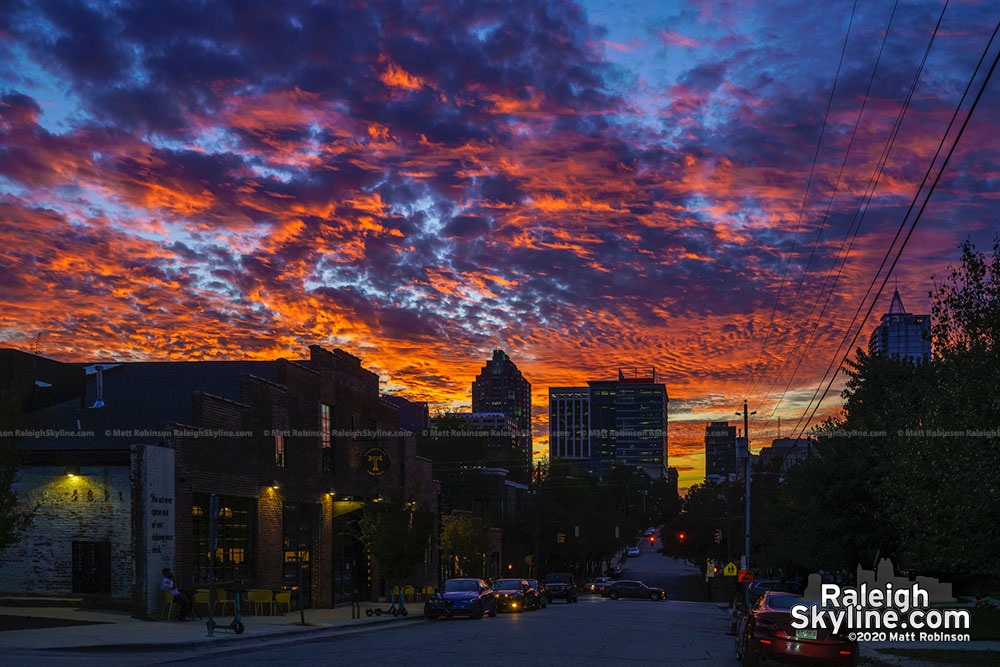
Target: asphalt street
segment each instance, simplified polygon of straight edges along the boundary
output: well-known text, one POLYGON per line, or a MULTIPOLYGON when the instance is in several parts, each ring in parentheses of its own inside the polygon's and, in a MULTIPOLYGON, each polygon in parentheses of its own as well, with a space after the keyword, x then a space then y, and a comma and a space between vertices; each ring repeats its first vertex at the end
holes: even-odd
MULTIPOLYGON (((239 655, 241 665, 295 664, 300 665, 473 665, 571 665, 578 667, 614 664, 707 665, 724 667, 737 664, 733 654, 733 638, 727 635, 729 616, 716 605, 673 600, 659 601, 608 600, 592 595, 581 595, 577 605, 558 601, 540 611, 498 615, 492 619, 435 621, 333 640, 321 639, 239 655)), ((666 589, 668 596, 684 589, 696 569, 658 554, 646 539, 642 541, 640 556, 628 559, 624 575, 666 589)), ((232 665, 232 655, 219 655, 197 660, 200 665, 232 665)))
MULTIPOLYGON (((556 603, 540 611, 498 615, 493 619, 427 621, 396 630, 385 630, 337 640, 320 640, 257 650, 237 656, 240 665, 465 665, 571 665, 578 667, 628 663, 658 665, 736 665, 732 649, 732 638, 726 635, 729 619, 718 607, 703 603, 664 601, 614 601, 588 596, 576 604, 556 603)), ((201 665, 233 665, 234 655, 218 655, 196 661, 201 665)))
POLYGON ((386 624, 279 642, 251 642, 236 647, 192 649, 163 652, 19 652, 5 656, 11 663, 108 667, 115 665, 140 665, 193 663, 206 666, 255 665, 379 665, 571 665, 579 667, 615 664, 696 665, 734 667, 733 640, 727 633, 730 617, 716 605, 675 599, 697 570, 656 553, 647 538, 642 543, 640 556, 627 560, 624 576, 664 588, 671 599, 664 601, 611 600, 584 594, 576 605, 558 601, 544 609, 475 620, 462 619, 433 621, 409 618, 386 624))

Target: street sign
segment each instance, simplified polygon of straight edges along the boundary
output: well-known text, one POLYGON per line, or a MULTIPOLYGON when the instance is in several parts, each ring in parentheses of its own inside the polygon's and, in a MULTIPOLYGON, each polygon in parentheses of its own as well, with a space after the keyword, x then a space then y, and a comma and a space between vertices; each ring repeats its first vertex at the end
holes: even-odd
POLYGON ((737 576, 738 572, 736 564, 731 562, 724 567, 723 572, 723 576, 737 576))
POLYGON ((754 575, 752 570, 738 570, 738 583, 752 583, 754 579, 754 575))

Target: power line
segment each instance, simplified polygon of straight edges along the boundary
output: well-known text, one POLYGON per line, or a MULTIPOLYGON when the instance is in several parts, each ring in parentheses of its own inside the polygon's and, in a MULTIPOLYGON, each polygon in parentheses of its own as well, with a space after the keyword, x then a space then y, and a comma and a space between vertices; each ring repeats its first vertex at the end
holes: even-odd
MULTIPOLYGON (((927 60, 933 40, 932 36, 924 53, 896 119, 879 161, 873 171, 861 200, 831 268, 835 268, 849 236, 851 241, 837 270, 830 288, 826 293, 825 301, 807 342, 802 346, 802 337, 809 328, 808 324, 801 332, 796 346, 800 351, 797 361, 781 394, 762 429, 766 429, 772 420, 783 399, 790 387, 806 353, 813 343, 821 321, 852 250, 867 211, 879 183, 901 127, 916 87, 927 60), (854 231, 851 236, 852 226, 854 231)), ((782 366, 771 387, 776 383, 791 357, 788 358, 782 366)), ((821 295, 829 282, 830 275, 828 274, 820 291, 821 295)), ((962 102, 967 94, 972 82, 970 82, 963 94, 962 102)), ((807 317, 807 323, 815 309, 815 304, 807 317)), ((995 31, 987 47, 987 52, 996 34, 995 31)), ((976 72, 982 62, 982 57, 976 72)))
MULTIPOLYGON (((800 277, 792 303, 788 310, 787 319, 791 319, 794 313, 794 306, 798 300, 818 247, 835 198, 839 190, 850 154, 867 104, 888 38, 899 1, 896 0, 887 23, 880 46, 848 144, 838 174, 835 185, 832 191, 825 211, 821 219, 816 239, 812 246, 806 265, 800 277)), ((770 366, 770 360, 768 360, 757 379, 758 383, 770 366)), ((815 306, 818 301, 818 297, 814 303, 809 315, 815 310, 815 306)), ((770 388, 761 401, 762 404, 770 393, 770 388)), ((748 393, 752 393, 756 386, 755 382, 748 393)))
POLYGON ((778 291, 765 333, 765 338, 754 367, 748 389, 745 393, 745 398, 749 397, 749 387, 754 385, 760 362, 767 345, 774 318, 781 296, 791 260, 805 207, 811 187, 830 111, 844 60, 849 37, 853 24, 857 6, 857 0, 854 0, 848 26, 838 64, 833 85, 831 89, 824 115, 820 133, 814 154, 802 202, 793 234, 792 243, 787 257, 778 291))
MULTIPOLYGON (((846 360, 850 350, 864 326, 899 259, 930 199, 954 152, 957 147, 964 132, 1000 60, 1000 50, 996 56, 957 134, 933 182, 928 190, 927 194, 921 206, 913 220, 890 266, 883 279, 875 298, 869 307, 860 325, 854 335, 848 348, 838 366, 838 372, 846 360)), ((900 230, 905 226, 905 222, 913 208, 925 183, 932 169, 940 150, 940 146, 929 166, 920 187, 915 194, 913 200, 901 225, 900 230)), ((822 395, 800 431, 800 438, 805 431, 836 378, 836 372, 828 384, 822 395)), ((942 139, 942 146, 953 123, 961 109, 961 105, 965 97, 965 93, 956 108, 951 121, 942 139)), ((978 71, 989 50, 988 44, 979 63, 974 72, 969 85, 973 82, 978 71)), ((891 252, 891 245, 885 259, 891 252)), ((996 29, 1000 29, 999 22, 996 29)))

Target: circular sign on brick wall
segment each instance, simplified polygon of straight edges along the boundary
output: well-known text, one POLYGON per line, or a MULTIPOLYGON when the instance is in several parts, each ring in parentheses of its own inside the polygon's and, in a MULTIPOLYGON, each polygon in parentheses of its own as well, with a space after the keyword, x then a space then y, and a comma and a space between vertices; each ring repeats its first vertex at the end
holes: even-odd
POLYGON ((362 458, 362 464, 366 472, 371 476, 378 477, 384 474, 388 468, 390 459, 390 455, 384 448, 378 447, 372 447, 365 451, 362 458))

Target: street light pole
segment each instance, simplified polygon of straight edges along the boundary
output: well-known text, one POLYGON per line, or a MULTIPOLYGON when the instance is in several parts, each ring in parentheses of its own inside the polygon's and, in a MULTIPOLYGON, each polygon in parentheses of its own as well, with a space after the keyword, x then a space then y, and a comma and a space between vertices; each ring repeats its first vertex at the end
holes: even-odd
POLYGON ((744 421, 744 435, 747 445, 744 470, 745 474, 745 541, 744 548, 745 558, 744 569, 750 569, 750 516, 751 482, 750 477, 751 467, 750 463, 751 459, 750 444, 748 425, 748 420, 749 416, 757 412, 748 412, 747 400, 745 399, 742 413, 738 412, 736 414, 742 416, 744 421))

